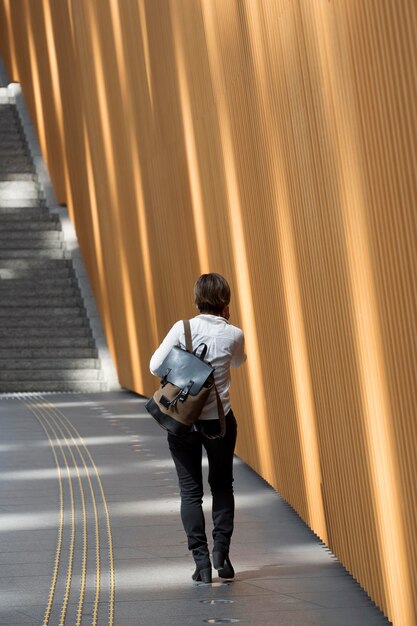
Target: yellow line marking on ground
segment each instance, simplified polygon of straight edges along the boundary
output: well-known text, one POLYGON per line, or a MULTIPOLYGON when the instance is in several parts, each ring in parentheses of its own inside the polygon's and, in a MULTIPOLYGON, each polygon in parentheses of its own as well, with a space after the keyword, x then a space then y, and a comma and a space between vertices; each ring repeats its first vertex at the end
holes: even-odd
POLYGON ((93 467, 100 490, 106 519, 106 525, 108 538, 109 554, 110 593, 109 602, 109 626, 114 626, 114 613, 115 591, 115 580, 114 557, 113 544, 109 511, 101 479, 97 467, 91 454, 83 439, 78 431, 75 427, 65 415, 51 403, 41 396, 44 404, 50 407, 57 417, 61 416, 65 421, 73 430, 75 432, 87 454, 93 467))
MULTIPOLYGON (((63 430, 60 425, 50 412, 44 411, 43 416, 50 426, 50 424, 47 417, 50 417, 68 448, 76 471, 80 490, 82 508, 83 528, 83 545, 81 569, 81 575, 80 594, 77 611, 77 617, 76 626, 80 626, 81 622, 85 595, 86 583, 87 557, 87 514, 85 502, 85 495, 81 477, 78 464, 76 460, 69 442, 63 430)), ((71 437, 87 471, 88 472, 84 459, 82 456, 74 439, 71 437)), ((37 408, 44 408, 42 404, 36 404, 37 408)), ((68 432, 69 435, 71 436, 70 430, 61 423, 68 432)))
MULTIPOLYGON (((59 440, 55 431, 41 411, 39 411, 36 405, 25 402, 25 404, 34 415, 47 434, 49 440, 51 440, 43 423, 41 417, 45 420, 48 425, 60 448, 66 469, 70 494, 71 506, 71 535, 68 566, 66 582, 60 618, 59 626, 63 626, 64 624, 69 600, 73 566, 75 539, 75 507, 74 494, 70 469, 68 463, 61 441, 59 440)), ((50 596, 54 597, 57 578, 53 579, 53 589, 51 588, 50 596)), ((50 612, 43 624, 47 625, 50 617, 50 612)), ((23 398, 29 401, 28 395, 23 395, 23 398)))
MULTIPOLYGON (((77 442, 74 438, 69 427, 64 422, 60 416, 56 414, 55 410, 46 405, 44 398, 42 398, 42 404, 38 405, 43 407, 48 413, 49 417, 57 424, 56 420, 59 420, 60 424, 67 432, 73 443, 84 466, 86 473, 86 477, 89 485, 92 501, 94 514, 96 547, 95 551, 96 557, 96 590, 92 621, 92 626, 96 626, 98 617, 98 608, 100 596, 100 550, 99 521, 97 503, 93 485, 91 480, 90 471, 83 454, 77 442)), ((80 626, 82 618, 83 603, 84 599, 86 582, 87 558, 87 545, 85 541, 84 549, 80 599, 77 612, 77 619, 76 626, 80 626)), ((66 442, 67 441, 61 428, 57 425, 66 442)), ((86 528, 87 517, 85 514, 84 522, 86 528)))
POLYGON ((35 416, 45 433, 49 441, 52 452, 56 463, 59 486, 60 508, 59 523, 58 536, 55 560, 51 586, 48 600, 43 622, 43 626, 47 626, 49 622, 55 592, 62 547, 64 519, 64 509, 63 488, 62 473, 58 458, 56 453, 54 444, 47 430, 42 422, 38 417, 31 409, 29 405, 25 402, 25 404, 35 416))

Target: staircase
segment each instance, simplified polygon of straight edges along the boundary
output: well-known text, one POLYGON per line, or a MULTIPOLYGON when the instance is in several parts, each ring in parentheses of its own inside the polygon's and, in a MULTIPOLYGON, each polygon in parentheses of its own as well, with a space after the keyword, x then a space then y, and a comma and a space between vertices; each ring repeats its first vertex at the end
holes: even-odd
POLYGON ((45 205, 28 151, 14 104, 0 104, 0 392, 43 391, 103 391, 107 388, 73 268, 63 244, 60 223, 57 217, 49 212, 45 205))

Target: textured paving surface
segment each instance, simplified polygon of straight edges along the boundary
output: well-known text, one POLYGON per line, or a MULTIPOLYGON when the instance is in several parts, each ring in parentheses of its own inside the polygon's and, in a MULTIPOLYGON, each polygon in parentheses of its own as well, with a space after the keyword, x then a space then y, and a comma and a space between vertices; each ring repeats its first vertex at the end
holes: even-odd
MULTIPOLYGON (((237 574, 234 583, 214 581, 212 586, 191 582, 193 567, 179 517, 179 498, 176 478, 163 431, 146 415, 141 398, 126 392, 88 394, 47 394, 42 397, 0 398, 0 625, 78 624, 179 626, 217 623, 286 626, 377 626, 389 623, 350 576, 289 507, 269 486, 237 458, 235 468, 236 526, 231 555, 237 574)), ((207 526, 210 534, 210 499, 207 494, 207 526)))

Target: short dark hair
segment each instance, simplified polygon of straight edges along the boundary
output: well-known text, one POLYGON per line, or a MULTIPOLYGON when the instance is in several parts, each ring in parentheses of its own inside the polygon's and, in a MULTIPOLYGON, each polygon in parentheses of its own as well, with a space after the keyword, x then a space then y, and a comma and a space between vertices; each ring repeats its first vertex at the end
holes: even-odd
POLYGON ((202 274, 197 280, 194 286, 195 303, 201 313, 209 313, 219 315, 223 312, 224 308, 230 304, 230 288, 228 283, 224 277, 216 273, 202 274))

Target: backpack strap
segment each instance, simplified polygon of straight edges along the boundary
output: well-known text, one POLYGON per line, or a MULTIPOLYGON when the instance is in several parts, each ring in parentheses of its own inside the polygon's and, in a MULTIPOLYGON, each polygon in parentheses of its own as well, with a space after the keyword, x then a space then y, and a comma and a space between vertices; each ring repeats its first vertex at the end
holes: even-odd
POLYGON ((183 320, 184 329, 185 337, 186 351, 191 352, 192 352, 192 339, 190 321, 188 320, 183 320))

